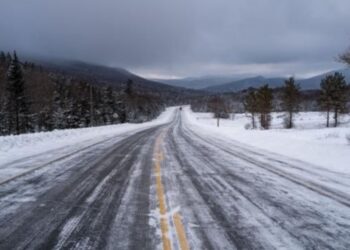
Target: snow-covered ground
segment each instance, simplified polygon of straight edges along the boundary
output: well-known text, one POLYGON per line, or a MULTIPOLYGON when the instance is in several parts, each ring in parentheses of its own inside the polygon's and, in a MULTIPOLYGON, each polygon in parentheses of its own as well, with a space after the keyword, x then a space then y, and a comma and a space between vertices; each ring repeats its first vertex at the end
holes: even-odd
POLYGON ((341 125, 337 128, 325 128, 325 114, 318 112, 300 112, 295 118, 296 129, 283 129, 283 119, 284 117, 282 113, 273 113, 272 128, 269 130, 255 130, 245 129, 246 125, 250 123, 250 118, 245 114, 237 114, 231 119, 220 119, 220 127, 216 127, 216 121, 210 113, 195 113, 190 110, 190 107, 185 107, 184 111, 186 122, 190 124, 194 129, 200 129, 229 140, 235 140, 253 147, 269 151, 286 156, 294 158, 341 173, 350 173, 350 144, 347 138, 350 134, 350 115, 341 116, 341 125))
POLYGON ((13 162, 26 157, 32 158, 45 153, 48 159, 52 156, 54 158, 60 157, 60 154, 64 155, 72 152, 109 139, 112 138, 116 140, 121 139, 133 133, 158 125, 164 124, 170 122, 174 115, 175 107, 169 107, 156 119, 149 122, 137 124, 122 124, 88 128, 74 129, 58 130, 50 132, 46 132, 11 136, 6 136, 0 137, 0 181, 15 175, 19 174, 25 170, 22 167, 17 169, 9 166, 13 162))

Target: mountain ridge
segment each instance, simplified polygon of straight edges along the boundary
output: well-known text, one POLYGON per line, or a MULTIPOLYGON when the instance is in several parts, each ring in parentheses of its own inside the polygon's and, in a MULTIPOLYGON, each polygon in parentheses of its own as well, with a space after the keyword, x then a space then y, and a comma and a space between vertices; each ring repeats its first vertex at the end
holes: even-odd
MULTIPOLYGON (((240 91, 246 89, 250 87, 256 88, 261 86, 265 84, 269 84, 269 86, 274 88, 282 86, 287 77, 266 77, 259 75, 255 76, 246 77, 240 76, 213 76, 195 77, 191 77, 180 79, 162 79, 161 81, 169 85, 178 86, 183 87, 189 89, 202 90, 207 91, 212 93, 219 92, 219 93, 226 92, 235 92, 240 91)), ((304 90, 319 89, 322 78, 326 76, 335 72, 340 72, 346 77, 346 81, 350 83, 350 68, 342 68, 344 69, 333 70, 322 74, 307 78, 296 78, 296 82, 300 84, 301 88, 304 90)))

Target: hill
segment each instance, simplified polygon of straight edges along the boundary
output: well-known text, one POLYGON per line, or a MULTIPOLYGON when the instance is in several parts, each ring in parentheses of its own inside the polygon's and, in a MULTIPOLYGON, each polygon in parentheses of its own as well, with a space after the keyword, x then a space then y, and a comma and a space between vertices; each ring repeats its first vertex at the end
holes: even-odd
POLYGON ((235 81, 227 83, 221 85, 213 86, 204 89, 211 92, 235 92, 246 89, 250 87, 255 87, 253 88, 259 87, 267 83, 273 88, 281 86, 281 84, 283 84, 284 79, 282 78, 265 78, 261 76, 256 76, 258 77, 254 77, 235 81))
POLYGON ((181 93, 185 91, 185 89, 172 86, 162 83, 150 80, 143 78, 124 69, 92 64, 78 61, 72 61, 57 60, 53 61, 37 61, 46 69, 57 73, 66 74, 90 81, 94 81, 98 85, 107 85, 111 86, 116 89, 120 89, 124 88, 126 83, 129 79, 132 80, 136 88, 141 90, 152 91, 164 91, 169 92, 181 93))
MULTIPOLYGON (((250 87, 256 88, 261 86, 265 84, 269 84, 269 86, 274 88, 279 87, 283 85, 286 78, 266 78, 262 76, 247 78, 245 79, 233 81, 224 84, 213 86, 208 87, 203 89, 210 92, 220 92, 218 93, 227 92, 235 92, 240 91, 246 89, 250 87)), ((336 72, 340 72, 345 76, 348 83, 350 82, 350 69, 342 69, 340 70, 332 71, 306 79, 296 79, 297 83, 302 87, 300 88, 304 90, 319 89, 321 81, 326 75, 333 74, 336 72)))

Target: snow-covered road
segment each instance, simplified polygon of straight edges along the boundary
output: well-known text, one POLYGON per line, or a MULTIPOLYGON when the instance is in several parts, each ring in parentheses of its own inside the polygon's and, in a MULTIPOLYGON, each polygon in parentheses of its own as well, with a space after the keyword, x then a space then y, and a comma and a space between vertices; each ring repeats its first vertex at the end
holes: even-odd
MULTIPOLYGON (((156 123, 122 133, 98 136, 88 145, 81 143, 49 150, 50 154, 41 153, 33 157, 28 156, 13 163, 17 170, 10 179, 0 184, 0 249, 350 249, 350 176, 312 165, 303 161, 249 147, 234 140, 209 133, 189 123, 184 111, 172 110, 170 122, 156 123)), ((0 174, 2 168, 11 173, 9 164, 0 165, 0 174)))

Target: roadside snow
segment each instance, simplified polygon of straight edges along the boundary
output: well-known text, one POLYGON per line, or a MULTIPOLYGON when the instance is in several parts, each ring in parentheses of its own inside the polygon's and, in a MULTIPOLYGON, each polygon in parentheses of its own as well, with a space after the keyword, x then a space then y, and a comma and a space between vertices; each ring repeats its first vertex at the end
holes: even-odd
POLYGON ((292 129, 283 129, 283 113, 273 113, 272 129, 268 130, 250 130, 245 129, 246 124, 250 124, 250 118, 244 114, 236 114, 233 119, 220 119, 220 127, 216 127, 216 119, 212 119, 212 114, 208 113, 195 113, 191 111, 190 107, 185 107, 183 112, 186 122, 195 130, 199 130, 230 140, 234 140, 256 148, 265 150, 307 162, 334 171, 342 173, 350 173, 350 145, 347 137, 350 133, 350 116, 343 116, 341 119, 341 126, 337 128, 325 128, 325 115, 319 112, 302 112, 297 115, 295 121, 296 128, 292 129))
POLYGON ((6 136, 0 137, 0 169, 6 164, 22 158, 37 155, 49 151, 64 147, 69 147, 75 144, 80 144, 87 146, 101 140, 128 133, 133 133, 158 125, 164 124, 170 122, 173 117, 173 114, 176 108, 172 107, 165 110, 158 118, 152 121, 138 124, 130 124, 130 123, 106 126, 88 128, 74 129, 58 130, 50 132, 46 132, 11 136, 6 136))

